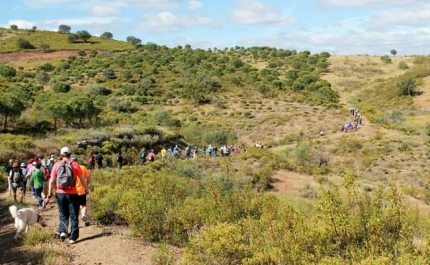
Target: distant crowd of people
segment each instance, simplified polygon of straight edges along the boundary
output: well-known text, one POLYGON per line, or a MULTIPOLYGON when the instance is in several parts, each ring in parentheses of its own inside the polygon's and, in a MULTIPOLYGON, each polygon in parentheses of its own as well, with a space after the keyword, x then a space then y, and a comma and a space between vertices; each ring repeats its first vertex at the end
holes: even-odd
POLYGON ((343 132, 355 131, 357 130, 359 125, 362 125, 362 116, 356 108, 352 107, 351 107, 349 111, 351 116, 353 116, 353 121, 348 122, 342 125, 341 130, 343 132))

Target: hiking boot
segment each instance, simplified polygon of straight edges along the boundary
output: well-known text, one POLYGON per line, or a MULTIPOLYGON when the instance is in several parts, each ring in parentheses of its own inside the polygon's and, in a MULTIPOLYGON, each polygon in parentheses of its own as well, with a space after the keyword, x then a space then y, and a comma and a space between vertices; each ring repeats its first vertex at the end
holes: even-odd
POLYGON ((60 238, 62 242, 63 241, 68 237, 67 233, 63 232, 60 234, 60 238))
POLYGON ((88 216, 84 215, 83 217, 82 215, 82 219, 85 225, 85 226, 89 226, 90 224, 90 220, 88 216))
POLYGON ((76 242, 76 240, 69 240, 69 244, 75 244, 76 242))

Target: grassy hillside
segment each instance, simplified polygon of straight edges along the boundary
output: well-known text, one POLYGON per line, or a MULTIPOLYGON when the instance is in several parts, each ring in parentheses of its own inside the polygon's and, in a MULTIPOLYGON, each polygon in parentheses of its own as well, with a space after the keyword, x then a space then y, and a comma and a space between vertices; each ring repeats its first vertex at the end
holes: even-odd
POLYGON ((4 127, 13 134, 0 134, 0 157, 4 162, 10 157, 24 159, 35 153, 49 153, 68 143, 84 164, 90 152, 102 152, 114 161, 116 152, 123 151, 127 165, 120 171, 110 169, 94 173, 94 191, 91 197, 93 216, 103 223, 128 223, 136 235, 150 241, 165 242, 185 247, 187 264, 207 264, 211 261, 233 264, 390 264, 394 259, 399 264, 428 264, 428 216, 430 197, 427 165, 430 155, 428 139, 430 124, 428 57, 392 57, 390 62, 385 58, 366 56, 331 56, 327 53, 313 54, 308 51, 292 51, 268 47, 234 48, 223 50, 204 50, 187 47, 170 48, 149 43, 135 49, 116 53, 102 51, 78 55, 78 50, 65 53, 52 53, 52 58, 37 59, 37 55, 18 57, 0 64, 0 80, 1 96, 6 99, 0 109, 8 122, 4 127), (143 147, 159 152, 162 147, 174 145, 199 147, 199 158, 195 160, 157 160, 144 166, 139 166, 139 150, 143 147), (210 158, 201 154, 201 148, 210 144, 248 147, 248 152, 235 153, 227 157, 210 158), (363 123, 356 132, 340 133, 340 126, 354 119, 349 113, 349 107, 357 107, 364 117, 363 123), (398 84, 405 79, 413 80, 416 92, 409 96, 399 93, 398 84), (134 207, 143 209, 137 218, 129 209, 134 207), (94 144, 80 145, 75 143, 92 139, 94 144), (253 148, 255 143, 261 143, 265 148, 253 148))
POLYGON ((4 29, 0 29, 0 53, 5 53, 24 51, 42 51, 41 44, 45 44, 49 45, 48 51, 67 50, 93 50, 116 51, 122 51, 135 49, 133 45, 123 41, 101 39, 101 38, 93 36, 86 42, 80 41, 73 43, 69 43, 67 40, 69 34, 63 34, 51 31, 42 31, 38 30, 34 31, 26 30, 18 30, 16 31, 4 29), (34 48, 29 49, 20 49, 17 44, 18 39, 22 38, 28 41, 34 48))

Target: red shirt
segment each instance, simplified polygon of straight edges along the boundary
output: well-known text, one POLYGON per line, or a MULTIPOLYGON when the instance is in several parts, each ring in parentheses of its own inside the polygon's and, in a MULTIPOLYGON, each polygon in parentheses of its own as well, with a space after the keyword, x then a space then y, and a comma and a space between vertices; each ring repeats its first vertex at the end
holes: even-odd
MULTIPOLYGON (((76 162, 72 162, 68 159, 62 159, 65 161, 69 163, 71 162, 71 167, 72 167, 73 173, 75 180, 75 184, 78 177, 79 176, 83 176, 82 171, 78 163, 76 162)), ((69 194, 78 194, 78 192, 76 188, 76 186, 74 186, 68 189, 61 189, 57 187, 56 188, 56 193, 69 194)), ((54 164, 51 174, 51 179, 52 177, 56 184, 56 182, 57 174, 59 166, 60 166, 61 162, 59 161, 54 164)))

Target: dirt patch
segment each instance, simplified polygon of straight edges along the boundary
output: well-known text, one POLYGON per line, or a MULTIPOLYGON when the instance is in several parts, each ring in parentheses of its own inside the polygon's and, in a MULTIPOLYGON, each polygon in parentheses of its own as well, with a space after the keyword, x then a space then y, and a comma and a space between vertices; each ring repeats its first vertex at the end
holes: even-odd
POLYGON ((11 53, 4 53, 0 54, 0 60, 14 60, 14 61, 19 60, 38 59, 43 60, 50 59, 48 60, 56 59, 60 59, 70 57, 68 56, 73 55, 77 56, 77 51, 55 51, 51 52, 33 52, 11 53))
POLYGON ((423 78, 423 84, 419 89, 420 94, 415 96, 414 97, 414 104, 423 110, 428 110, 430 109, 429 105, 430 101, 430 76, 423 78))

